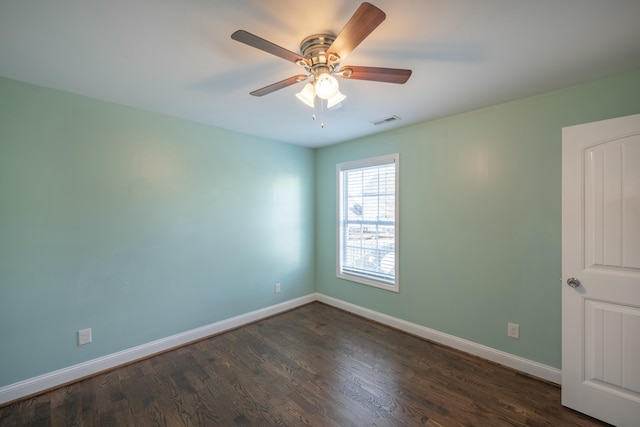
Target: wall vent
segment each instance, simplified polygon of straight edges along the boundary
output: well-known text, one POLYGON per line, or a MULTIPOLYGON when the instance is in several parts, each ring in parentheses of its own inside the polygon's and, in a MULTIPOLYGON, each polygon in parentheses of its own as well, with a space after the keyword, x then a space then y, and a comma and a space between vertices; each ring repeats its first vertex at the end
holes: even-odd
POLYGON ((371 122, 372 124, 376 126, 390 123, 396 121, 400 120, 400 117, 395 115, 389 117, 371 122))

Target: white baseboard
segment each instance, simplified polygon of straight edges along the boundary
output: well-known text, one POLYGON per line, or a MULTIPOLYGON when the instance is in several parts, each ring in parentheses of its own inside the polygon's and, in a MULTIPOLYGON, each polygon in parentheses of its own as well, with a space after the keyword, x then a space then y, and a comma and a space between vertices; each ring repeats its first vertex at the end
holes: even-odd
POLYGON ((315 301, 321 302, 406 332, 492 361, 557 384, 561 384, 561 370, 491 348, 419 325, 337 299, 318 293, 308 295, 224 320, 105 356, 2 387, 0 387, 0 405, 16 400, 120 366, 165 351, 281 313, 315 301))
POLYGON ((260 320, 315 301, 316 293, 267 307, 191 330, 95 359, 12 384, 0 388, 0 404, 2 404, 23 398, 79 379, 165 351, 260 320))
POLYGON ((400 319, 318 293, 315 300, 378 322, 408 333, 472 354, 531 375, 561 385, 561 370, 479 344, 400 319))

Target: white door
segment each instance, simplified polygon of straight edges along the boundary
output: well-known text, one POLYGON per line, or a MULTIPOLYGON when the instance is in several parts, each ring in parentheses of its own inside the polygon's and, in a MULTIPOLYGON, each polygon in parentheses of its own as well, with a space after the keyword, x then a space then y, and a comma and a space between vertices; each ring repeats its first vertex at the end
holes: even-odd
POLYGON ((617 426, 640 426, 640 115, 626 117, 563 128, 562 154, 562 404, 617 426))

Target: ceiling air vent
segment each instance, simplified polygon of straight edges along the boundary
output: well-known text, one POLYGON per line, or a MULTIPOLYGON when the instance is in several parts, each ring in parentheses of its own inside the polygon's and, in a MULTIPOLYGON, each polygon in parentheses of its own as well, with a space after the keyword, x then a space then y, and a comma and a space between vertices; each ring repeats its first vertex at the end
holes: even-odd
POLYGON ((400 117, 394 115, 389 117, 371 122, 372 124, 376 126, 386 124, 388 124, 392 122, 400 120, 400 117))

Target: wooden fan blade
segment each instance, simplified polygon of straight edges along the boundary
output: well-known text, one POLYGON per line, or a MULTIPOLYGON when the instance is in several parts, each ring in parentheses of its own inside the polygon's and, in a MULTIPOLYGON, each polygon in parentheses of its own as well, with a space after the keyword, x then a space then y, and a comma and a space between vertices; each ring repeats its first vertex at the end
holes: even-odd
POLYGON ((294 63, 299 63, 299 61, 306 61, 300 55, 286 49, 264 39, 248 32, 243 30, 236 30, 230 37, 235 40, 274 55, 294 63))
POLYGON ((256 96, 263 96, 278 90, 289 86, 304 80, 310 76, 301 74, 302 75, 297 75, 254 91, 249 94, 256 96))
POLYGON ((341 76, 347 79, 366 80, 402 84, 403 84, 408 80, 413 71, 406 69, 384 68, 360 66, 345 66, 340 69, 341 76))
POLYGON ((356 47, 381 23, 385 20, 386 16, 384 12, 370 3, 364 2, 359 7, 338 35, 330 47, 327 51, 328 54, 337 54, 342 60, 356 47))

